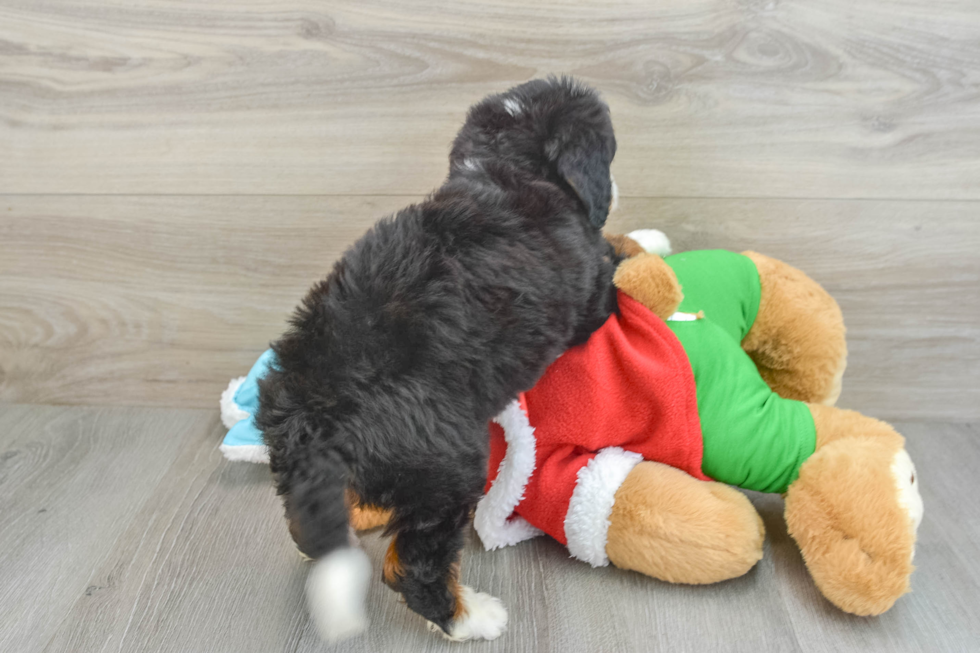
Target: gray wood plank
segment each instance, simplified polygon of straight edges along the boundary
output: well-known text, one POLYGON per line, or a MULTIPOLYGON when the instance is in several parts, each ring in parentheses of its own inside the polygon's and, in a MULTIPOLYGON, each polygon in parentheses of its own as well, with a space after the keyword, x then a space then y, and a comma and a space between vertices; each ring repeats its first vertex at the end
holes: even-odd
POLYGON ((213 414, 205 411, 69 408, 0 405, 0 651, 34 651, 52 636, 76 599, 102 591, 104 582, 93 575, 182 448, 209 434, 202 426, 214 421, 213 414))
POLYGON ((79 596, 45 651, 115 650, 120 651, 261 651, 290 650, 297 633, 307 622, 302 593, 305 567, 291 544, 267 466, 227 463, 216 449, 224 430, 216 420, 209 423, 208 437, 185 449, 169 466, 155 493, 133 517, 131 525, 92 576, 100 591, 90 596, 79 596))
POLYGON ((309 286, 332 267, 334 260, 377 218, 408 203, 409 198, 171 198, 149 197, 109 198, 3 197, 0 204, 0 397, 10 402, 184 406, 210 408, 228 380, 248 369, 262 350, 284 330, 287 318, 309 286))
MULTIPOLYGON (((338 255, 377 218, 414 200, 410 197, 65 197, 7 196, 0 201, 0 397, 10 402, 150 405, 211 408, 229 378, 243 374, 269 342, 283 331, 285 320, 309 285, 327 272, 338 255)), ((626 198, 609 223, 610 232, 653 226, 666 230, 677 250, 703 247, 750 248, 784 259, 810 273, 840 300, 849 330, 850 357, 842 404, 885 418, 926 418, 963 421, 980 417, 980 302, 970 300, 980 296, 980 202, 893 202, 838 200, 718 200, 626 198)))
POLYGON ((604 89, 613 110, 621 142, 616 171, 624 185, 645 196, 932 198, 979 199, 980 17, 972 0, 864 0, 785 0, 780 2, 703 0, 537 3, 515 0, 454 3, 451 13, 441 1, 352 0, 209 3, 191 8, 176 0, 107 6, 97 0, 6 0, 0 8, 0 140, 7 155, 0 160, 0 191, 25 193, 300 193, 423 194, 445 175, 447 147, 468 106, 482 96, 545 73, 569 72, 604 89))

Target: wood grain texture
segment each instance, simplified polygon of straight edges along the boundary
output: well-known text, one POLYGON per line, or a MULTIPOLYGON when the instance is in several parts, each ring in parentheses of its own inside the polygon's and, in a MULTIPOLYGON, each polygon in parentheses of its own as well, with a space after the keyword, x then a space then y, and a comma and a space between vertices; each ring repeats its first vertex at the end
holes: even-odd
MULTIPOLYGON (((230 378, 244 374, 257 356, 285 327, 285 320, 312 282, 327 272, 338 255, 377 218, 414 200, 409 197, 68 197, 7 196, 0 205, 0 400, 18 402, 212 407, 230 378)), ((843 306, 851 351, 842 404, 884 418, 978 419, 980 410, 980 204, 971 202, 644 199, 627 197, 608 225, 613 231, 655 226, 669 234, 676 250, 713 247, 755 249, 797 265, 827 287, 843 306)))
POLYGON ((258 354, 284 330, 287 318, 309 286, 328 271, 339 254, 377 218, 403 204, 403 198, 4 198, 0 205, 0 399, 38 403, 72 403, 213 406, 214 393, 251 366, 258 354))
MULTIPOLYGON (((90 595, 78 596, 58 630, 42 650, 69 652, 95 650, 140 651, 289 651, 307 625, 303 588, 305 570, 285 528, 280 502, 274 491, 267 465, 226 463, 216 448, 225 430, 218 422, 210 421, 209 438, 184 449, 169 467, 153 495, 130 520, 130 528, 119 537, 111 553, 91 572, 99 591, 90 595)), ((197 411, 214 417, 213 411, 197 411)))
POLYGON ((572 73, 604 90, 612 107, 621 145, 615 172, 624 185, 645 196, 980 199, 980 18, 974 0, 686 0, 586 2, 346 0, 326 4, 312 0, 241 0, 190 5, 172 0, 110 5, 94 0, 4 0, 0 9, 0 191, 11 193, 326 194, 423 194, 445 176, 447 146, 473 100, 546 72, 572 73))
POLYGON ((87 600, 112 585, 112 577, 97 578, 94 572, 110 552, 184 446, 204 443, 213 450, 216 421, 213 413, 200 411, 2 406, 0 410, 0 651, 37 651, 57 630, 69 608, 78 600, 87 600))
MULTIPOLYGON (((3 543, 0 582, 0 648, 20 653, 76 651, 247 653, 324 651, 304 610, 303 589, 307 566, 294 551, 266 466, 225 462, 215 450, 222 433, 215 411, 156 409, 14 406, 0 406, 0 539, 3 543)), ((495 642, 466 645, 485 651, 579 653, 595 651, 698 651, 779 653, 912 652, 962 653, 974 650, 980 631, 974 612, 980 598, 980 506, 961 498, 980 492, 975 470, 980 466, 980 435, 974 426, 924 422, 898 422, 916 464, 927 512, 919 532, 913 590, 881 618, 856 618, 836 610, 818 594, 786 529, 779 496, 749 493, 768 527, 764 559, 746 577, 702 587, 671 585, 612 568, 595 569, 569 558, 566 550, 546 537, 488 554, 471 533, 464 555, 462 581, 502 598, 510 612, 509 630, 495 642)), ((408 611, 375 575, 369 595, 370 630, 363 636, 329 649, 344 653, 401 651, 450 652, 460 648, 428 632, 422 620, 408 611)), ((361 538, 378 570, 388 543, 377 532, 361 538)))

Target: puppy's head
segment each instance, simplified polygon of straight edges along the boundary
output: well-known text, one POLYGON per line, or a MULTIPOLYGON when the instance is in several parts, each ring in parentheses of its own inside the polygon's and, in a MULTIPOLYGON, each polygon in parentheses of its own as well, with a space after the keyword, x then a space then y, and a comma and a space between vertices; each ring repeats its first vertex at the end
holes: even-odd
POLYGON ((581 203, 590 223, 597 229, 604 225, 613 201, 615 185, 610 175, 610 166, 616 151, 616 142, 608 107, 594 90, 567 77, 549 77, 528 82, 501 94, 489 96, 471 108, 466 121, 454 143, 450 158, 450 175, 476 173, 494 161, 505 162, 559 184, 575 195, 581 203))

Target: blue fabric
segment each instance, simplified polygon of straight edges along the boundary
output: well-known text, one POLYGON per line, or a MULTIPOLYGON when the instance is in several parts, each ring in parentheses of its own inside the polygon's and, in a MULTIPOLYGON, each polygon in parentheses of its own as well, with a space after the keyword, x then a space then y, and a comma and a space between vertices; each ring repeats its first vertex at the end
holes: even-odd
POLYGON ((258 380, 266 375, 269 369, 275 362, 275 356, 273 351, 269 349, 261 355, 253 366, 242 384, 235 393, 233 399, 234 403, 242 410, 249 413, 249 417, 238 422, 229 430, 222 443, 226 446, 257 445, 264 445, 261 433, 255 425, 254 415, 258 408, 258 380))

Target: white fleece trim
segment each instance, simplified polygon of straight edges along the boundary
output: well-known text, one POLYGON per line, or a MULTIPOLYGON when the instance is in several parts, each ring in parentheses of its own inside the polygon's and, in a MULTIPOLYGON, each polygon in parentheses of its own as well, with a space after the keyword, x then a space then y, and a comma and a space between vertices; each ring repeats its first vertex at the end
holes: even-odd
POLYGON ((230 445, 220 444, 219 449, 227 460, 234 461, 249 462, 263 464, 267 464, 270 462, 268 449, 267 445, 238 445, 232 446, 230 445))
POLYGON ((601 450, 577 475, 577 483, 571 498, 564 526, 569 551, 573 557, 589 563, 594 567, 607 566, 609 561, 605 550, 610 523, 609 519, 615 499, 615 494, 635 465, 642 461, 642 455, 615 447, 610 447, 601 450))
POLYGON ((227 388, 222 392, 219 404, 221 412, 221 419, 226 428, 230 429, 238 422, 249 417, 251 414, 243 410, 234 402, 234 395, 245 381, 246 377, 242 376, 231 380, 227 388))
POLYGON ((507 450, 498 470, 498 474, 486 495, 480 500, 475 513, 474 526, 486 549, 491 550, 512 545, 544 534, 519 516, 512 516, 515 508, 523 498, 525 488, 535 468, 535 441, 534 430, 516 399, 494 419, 503 429, 507 450))

